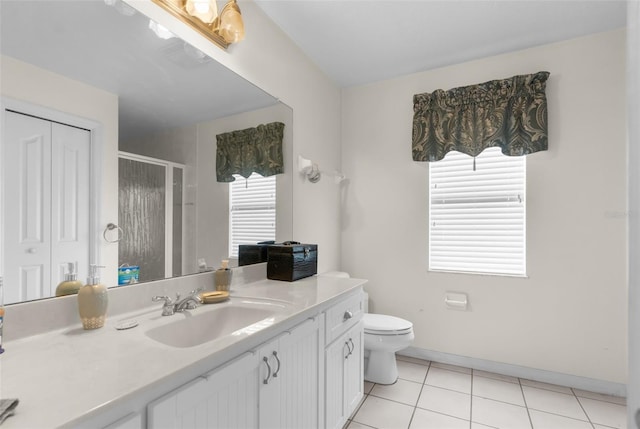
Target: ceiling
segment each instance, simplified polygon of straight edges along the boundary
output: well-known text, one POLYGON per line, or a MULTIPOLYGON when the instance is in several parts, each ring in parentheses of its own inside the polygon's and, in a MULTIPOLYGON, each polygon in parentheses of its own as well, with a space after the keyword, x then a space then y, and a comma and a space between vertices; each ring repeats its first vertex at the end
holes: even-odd
POLYGON ((159 39, 148 27, 149 19, 138 13, 128 16, 118 12, 117 8, 107 6, 104 0, 0 0, 0 53, 88 84, 118 95, 119 111, 119 135, 123 140, 208 120, 219 118, 275 104, 276 99, 208 57, 198 57, 203 54, 177 38, 166 40, 159 39))
POLYGON ((479 1, 391 0, 255 0, 266 14, 340 87, 359 85, 490 56, 622 27, 626 25, 626 2, 613 0, 526 1, 522 0, 479 1))

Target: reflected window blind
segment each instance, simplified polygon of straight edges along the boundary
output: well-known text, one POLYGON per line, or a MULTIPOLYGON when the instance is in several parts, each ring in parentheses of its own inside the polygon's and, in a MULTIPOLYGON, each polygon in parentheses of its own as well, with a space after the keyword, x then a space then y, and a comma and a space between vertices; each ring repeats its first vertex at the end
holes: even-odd
POLYGON ((452 150, 443 160, 429 163, 430 202, 429 213, 429 270, 522 276, 526 275, 525 214, 526 163, 525 156, 504 156, 499 147, 485 149, 476 159, 476 171, 473 170, 473 159, 467 155, 452 150))
POLYGON ((238 244, 254 244, 261 241, 275 240, 276 222, 276 176, 263 177, 254 172, 248 179, 235 175, 236 180, 230 183, 229 195, 230 219, 229 231, 230 257, 238 258, 238 244))

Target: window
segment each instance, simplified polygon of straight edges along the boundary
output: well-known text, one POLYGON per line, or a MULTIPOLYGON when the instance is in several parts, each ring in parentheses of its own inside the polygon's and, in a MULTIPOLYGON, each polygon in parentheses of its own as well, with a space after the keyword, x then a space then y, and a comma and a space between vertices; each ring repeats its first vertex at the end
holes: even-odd
POLYGON ((522 276, 526 275, 525 242, 525 213, 526 161, 524 156, 510 157, 502 154, 500 148, 488 148, 476 157, 476 168, 474 172, 472 157, 452 150, 443 160, 430 163, 429 232, 429 270, 447 271, 522 276))
POLYGON ((276 222, 276 176, 263 177, 256 173, 254 173, 247 179, 235 174, 236 181, 230 182, 229 195, 230 218, 229 231, 229 257, 238 258, 238 244, 254 244, 261 241, 275 240, 276 222))

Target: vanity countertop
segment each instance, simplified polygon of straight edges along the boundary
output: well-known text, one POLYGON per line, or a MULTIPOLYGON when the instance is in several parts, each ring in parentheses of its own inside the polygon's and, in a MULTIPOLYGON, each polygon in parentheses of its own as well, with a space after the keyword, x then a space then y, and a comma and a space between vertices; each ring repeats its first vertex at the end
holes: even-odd
POLYGON ((84 331, 80 323, 58 330, 7 342, 5 346, 6 352, 0 356, 0 395, 3 399, 16 398, 20 400, 16 413, 2 424, 3 429, 22 428, 81 427, 104 416, 107 422, 114 421, 130 412, 142 409, 146 403, 268 340, 274 335, 327 308, 343 296, 353 293, 364 284, 365 280, 313 276, 290 283, 281 281, 263 280, 235 287, 231 291, 232 297, 250 297, 291 302, 284 311, 276 316, 273 324, 258 332, 242 335, 227 335, 216 340, 193 347, 181 348, 166 346, 147 337, 145 324, 161 323, 161 307, 159 303, 134 312, 110 317, 102 329, 84 331), (139 326, 126 330, 115 330, 116 325, 131 319, 139 320, 139 326))

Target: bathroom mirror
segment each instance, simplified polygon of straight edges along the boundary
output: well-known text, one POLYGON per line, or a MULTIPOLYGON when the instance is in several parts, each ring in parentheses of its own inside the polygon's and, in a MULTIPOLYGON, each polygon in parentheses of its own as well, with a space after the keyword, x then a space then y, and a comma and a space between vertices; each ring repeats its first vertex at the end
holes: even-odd
MULTIPOLYGON (((37 219, 44 232, 53 233, 57 213, 74 213, 57 222, 71 229, 88 224, 88 238, 76 248, 79 280, 85 279, 89 262, 103 265, 102 280, 110 287, 118 285, 118 267, 123 264, 140 265, 140 258, 154 259, 157 255, 134 255, 122 260, 123 236, 135 237, 145 251, 156 250, 157 246, 139 239, 144 228, 156 239, 161 236, 164 274, 140 275, 141 281, 194 273, 216 267, 229 256, 229 184, 215 182, 215 152, 216 134, 278 121, 285 123, 284 153, 286 174, 276 176, 276 240, 290 239, 292 227, 292 110, 273 97, 175 37, 163 39, 148 27, 150 20, 119 0, 41 1, 1 0, 0 5, 0 52, 1 56, 0 94, 3 98, 3 116, 7 107, 21 115, 60 124, 69 117, 71 128, 90 129, 92 149, 83 169, 71 169, 76 185, 83 184, 80 174, 89 174, 87 213, 79 213, 68 196, 56 205, 51 202, 64 192, 52 188, 53 181, 39 176, 41 194, 33 204, 49 201, 51 214, 37 219), (145 178, 158 173, 164 190, 152 184, 135 189, 144 205, 154 192, 163 194, 166 217, 163 226, 148 226, 160 210, 149 204, 126 228, 122 225, 123 211, 118 209, 118 185, 128 173, 142 165, 149 169, 140 172, 145 178), (62 83, 73 89, 61 94, 62 83)), ((9 216, 15 202, 9 194, 11 188, 19 185, 17 177, 32 177, 33 170, 7 172, 11 152, 5 148, 7 127, 3 126, 0 160, 3 200, 0 218, 3 228, 0 271, 5 277, 5 303, 18 302, 6 296, 15 281, 9 279, 8 272, 16 263, 12 255, 23 253, 48 254, 49 271, 23 269, 17 276, 38 278, 36 289, 26 299, 46 298, 54 294, 58 279, 62 279, 65 261, 55 259, 56 245, 52 243, 45 251, 34 245, 19 252, 7 250, 7 237, 21 225, 25 202, 9 216)))

